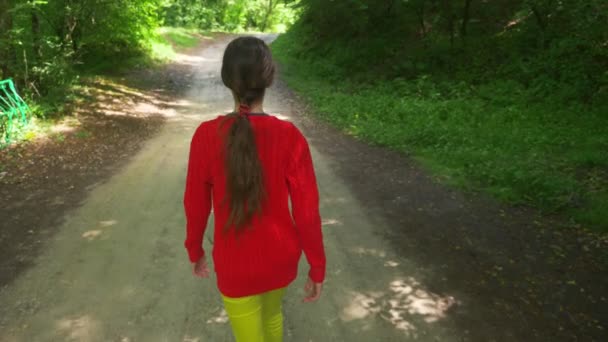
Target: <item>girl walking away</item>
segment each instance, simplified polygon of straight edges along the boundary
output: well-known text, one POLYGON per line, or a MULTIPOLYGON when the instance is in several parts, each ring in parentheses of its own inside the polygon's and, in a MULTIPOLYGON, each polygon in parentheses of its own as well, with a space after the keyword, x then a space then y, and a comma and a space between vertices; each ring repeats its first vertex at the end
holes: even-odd
POLYGON ((202 242, 210 211, 213 205, 214 221, 214 243, 212 252, 217 282, 237 342, 282 341, 283 330, 282 301, 287 286, 296 278, 298 263, 303 251, 310 266, 303 302, 313 302, 320 298, 325 274, 325 257, 318 204, 318 191, 309 147, 302 133, 291 123, 264 113, 263 106, 265 91, 272 84, 275 68, 269 48, 262 40, 251 37, 241 37, 232 41, 225 50, 221 73, 224 84, 231 90, 235 100, 235 112, 202 123, 192 138, 184 200, 187 225, 186 248, 196 276, 206 278, 210 275, 202 242), (288 205, 291 198, 291 213, 288 205))

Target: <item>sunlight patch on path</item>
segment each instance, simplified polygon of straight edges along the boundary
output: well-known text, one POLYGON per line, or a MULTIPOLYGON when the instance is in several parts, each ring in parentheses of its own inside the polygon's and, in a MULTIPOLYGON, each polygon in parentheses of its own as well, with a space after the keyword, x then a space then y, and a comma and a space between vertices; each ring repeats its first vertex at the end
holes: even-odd
POLYGON ((60 335, 65 335, 69 340, 84 341, 92 341, 97 335, 101 325, 89 315, 83 315, 75 318, 64 318, 58 321, 56 325, 58 331, 60 331, 60 335))
MULTIPOLYGON (((446 313, 456 302, 452 296, 441 296, 428 291, 418 282, 412 278, 392 280, 385 291, 370 291, 366 292, 350 291, 350 303, 341 311, 340 318, 346 322, 367 319, 377 315, 392 324, 395 328, 404 332, 408 337, 417 337, 416 332, 417 328, 416 322, 422 321, 428 323, 433 323, 446 317, 446 313)), ((361 322, 365 327, 366 321, 361 322)))
POLYGON ((210 318, 205 322, 208 324, 225 324, 229 322, 229 317, 228 319, 227 313, 224 308, 219 308, 216 310, 220 312, 215 316, 211 318, 210 318))

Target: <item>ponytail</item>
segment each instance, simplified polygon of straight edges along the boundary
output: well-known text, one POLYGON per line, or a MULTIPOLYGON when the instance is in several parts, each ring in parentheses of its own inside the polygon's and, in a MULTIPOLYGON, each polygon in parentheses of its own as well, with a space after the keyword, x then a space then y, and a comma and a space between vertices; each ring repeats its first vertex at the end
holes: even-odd
POLYGON ((265 198, 263 171, 257 150, 254 133, 249 119, 250 107, 246 105, 241 105, 238 113, 229 114, 226 119, 235 118, 226 136, 225 147, 225 167, 227 174, 227 190, 230 213, 225 230, 232 224, 238 232, 245 227, 257 213, 261 213, 264 196, 265 198))
POLYGON ((230 213, 224 230, 233 225, 236 231, 241 231, 248 225, 255 215, 261 213, 266 195, 264 185, 264 179, 262 165, 258 155, 254 132, 249 117, 251 107, 255 102, 263 99, 265 91, 272 83, 275 69, 268 46, 260 39, 252 37, 240 37, 230 42, 224 54, 222 69, 221 73, 224 84, 231 89, 236 100, 240 103, 239 112, 227 115, 225 122, 232 121, 227 133, 225 143, 225 160, 227 197, 223 201, 228 202, 230 213))

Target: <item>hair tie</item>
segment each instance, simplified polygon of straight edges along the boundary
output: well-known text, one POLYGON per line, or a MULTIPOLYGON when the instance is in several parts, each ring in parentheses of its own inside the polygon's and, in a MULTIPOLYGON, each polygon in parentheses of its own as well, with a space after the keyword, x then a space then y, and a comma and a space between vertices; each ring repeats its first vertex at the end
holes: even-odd
POLYGON ((251 113, 251 109, 248 105, 242 104, 240 104, 239 109, 239 116, 243 117, 248 118, 249 114, 251 113))

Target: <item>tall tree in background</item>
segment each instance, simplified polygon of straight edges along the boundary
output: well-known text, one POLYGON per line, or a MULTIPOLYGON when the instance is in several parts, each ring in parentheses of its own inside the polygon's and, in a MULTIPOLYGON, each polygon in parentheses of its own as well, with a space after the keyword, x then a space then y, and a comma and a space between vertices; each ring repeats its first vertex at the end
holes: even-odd
POLYGON ((464 42, 466 39, 468 26, 470 19, 471 4, 472 0, 464 0, 464 6, 463 10, 462 23, 460 31, 461 36, 464 42))
POLYGON ((269 19, 273 12, 273 11, 278 3, 278 1, 274 0, 267 0, 266 12, 265 12, 263 21, 260 25, 261 32, 262 31, 266 31, 268 24, 269 19))
POLYGON ((7 0, 0 0, 0 30, 3 34, 0 37, 0 68, 1 76, 5 78, 10 76, 11 72, 9 68, 9 59, 14 55, 11 40, 11 33, 13 28, 12 13, 11 11, 14 4, 13 1, 7 0))
POLYGON ((40 18, 37 7, 34 2, 31 8, 31 28, 33 40, 32 42, 33 46, 33 50, 37 60, 42 58, 41 34, 40 18))

